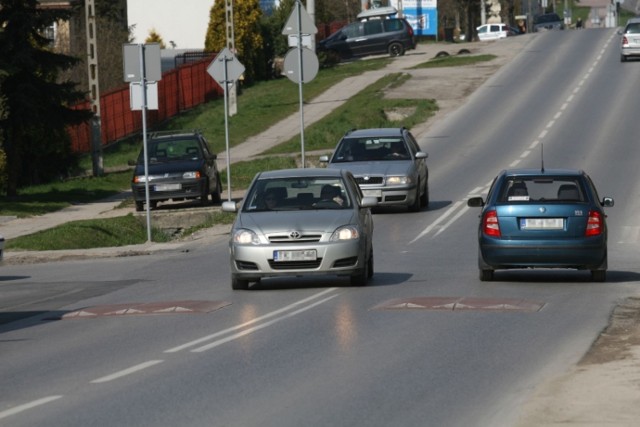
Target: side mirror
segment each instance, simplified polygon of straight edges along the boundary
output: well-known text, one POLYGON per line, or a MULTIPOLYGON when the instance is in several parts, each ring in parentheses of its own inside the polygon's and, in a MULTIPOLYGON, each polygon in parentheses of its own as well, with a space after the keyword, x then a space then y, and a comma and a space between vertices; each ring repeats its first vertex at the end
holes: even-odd
POLYGON ((237 205, 235 201, 224 201, 222 204, 222 211, 225 212, 237 212, 237 205))
POLYGON ((608 197, 604 197, 601 203, 602 206, 607 207, 612 207, 614 206, 614 202, 613 198, 608 197))
POLYGON ((424 152, 420 151, 416 152, 415 158, 418 159, 428 158, 428 154, 424 152))
POLYGON ((322 155, 319 157, 319 161, 324 163, 328 163, 329 161, 329 155, 322 155))
POLYGON ((360 205, 361 208, 369 208, 374 207, 378 205, 378 201, 377 197, 366 196, 362 198, 360 205))
POLYGON ((467 205, 470 207, 483 207, 485 203, 482 197, 472 197, 467 200, 467 205))

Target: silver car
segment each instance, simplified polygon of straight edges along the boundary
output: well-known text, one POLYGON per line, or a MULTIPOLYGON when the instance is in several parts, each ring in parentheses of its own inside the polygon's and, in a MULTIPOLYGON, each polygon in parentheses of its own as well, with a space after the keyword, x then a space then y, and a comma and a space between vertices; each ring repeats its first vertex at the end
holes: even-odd
POLYGON ((414 137, 405 127, 400 128, 381 128, 354 130, 344 135, 332 156, 320 156, 320 162, 328 162, 328 169, 346 169, 353 173, 365 196, 377 197, 378 206, 407 206, 412 211, 417 212, 422 207, 427 207, 429 203, 428 170, 426 162, 427 154, 421 151, 414 137))
POLYGON ((238 212, 231 231, 230 249, 231 284, 233 289, 247 289, 250 282, 259 282, 261 278, 281 276, 326 275, 349 276, 352 285, 363 286, 373 274, 373 223, 370 208, 378 203, 375 198, 364 197, 351 173, 345 170, 337 170, 308 168, 271 171, 258 173, 249 188, 240 208, 234 201, 223 202, 222 209, 228 212, 238 212))
POLYGON ((628 58, 635 57, 640 57, 640 17, 629 19, 624 29, 618 32, 621 36, 620 53, 620 58, 621 62, 625 62, 628 58))

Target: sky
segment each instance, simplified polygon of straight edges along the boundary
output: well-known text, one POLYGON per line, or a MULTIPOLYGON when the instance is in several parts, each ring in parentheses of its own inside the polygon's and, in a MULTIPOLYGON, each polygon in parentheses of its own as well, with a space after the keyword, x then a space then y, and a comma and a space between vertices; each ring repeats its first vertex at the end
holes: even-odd
POLYGON ((206 32, 209 20, 209 12, 215 0, 128 0, 128 22, 129 26, 136 24, 133 33, 135 38, 134 43, 144 43, 151 29, 155 29, 162 38, 167 48, 171 48, 170 40, 174 42, 177 49, 203 49, 206 32))

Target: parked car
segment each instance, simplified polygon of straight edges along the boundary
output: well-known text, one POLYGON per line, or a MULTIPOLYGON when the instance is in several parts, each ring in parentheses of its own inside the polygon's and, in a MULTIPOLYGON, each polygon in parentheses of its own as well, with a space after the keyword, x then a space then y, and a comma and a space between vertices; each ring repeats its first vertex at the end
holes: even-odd
POLYGON ((352 285, 363 286, 374 273, 373 256, 373 221, 370 208, 378 203, 375 198, 364 196, 351 173, 345 170, 318 168, 306 168, 261 172, 254 177, 239 210, 235 201, 222 202, 223 212, 238 212, 230 234, 231 289, 247 289, 250 282, 258 282, 265 277, 315 275, 349 276, 352 285))
POLYGON ((495 269, 562 268, 590 270, 592 281, 605 281, 608 264, 606 215, 603 208, 614 206, 613 198, 606 197, 600 199, 591 178, 582 170, 556 169, 552 170, 536 169, 503 170, 494 180, 485 201, 482 197, 472 197, 467 201, 469 207, 482 207, 478 232, 479 251, 478 262, 480 280, 489 281, 493 279, 495 269))
POLYGON ((421 207, 427 207, 429 203, 428 168, 426 163, 427 153, 423 152, 409 130, 404 127, 400 128, 380 128, 353 130, 346 133, 337 145, 334 153, 330 156, 325 155, 320 157, 319 161, 328 163, 327 167, 331 169, 345 169, 353 173, 365 196, 371 196, 377 198, 379 206, 406 206, 412 211, 419 211, 421 207))
POLYGON ((392 57, 404 55, 406 51, 416 49, 416 40, 413 29, 404 18, 373 17, 368 19, 351 23, 335 32, 325 39, 319 42, 317 48, 318 52, 337 59, 345 59, 387 53, 392 57))
MULTIPOLYGON (((199 131, 177 132, 173 131, 151 134, 147 140, 149 191, 150 208, 155 208, 159 202, 199 199, 203 205, 208 203, 209 195, 214 203, 220 203, 222 188, 216 161, 217 156, 210 151, 207 141, 199 131)), ((146 198, 146 184, 144 149, 142 149, 136 162, 132 180, 132 190, 137 211, 142 211, 146 198)))
POLYGON ((556 13, 547 13, 534 17, 533 24, 533 32, 536 32, 550 30, 564 30, 565 27, 564 20, 559 17, 556 13))
POLYGON ((621 36, 620 49, 620 58, 621 62, 627 61, 627 59, 635 57, 640 57, 640 17, 636 17, 628 20, 624 28, 618 32, 621 36))
POLYGON ((510 29, 506 24, 498 23, 493 23, 491 24, 485 24, 477 27, 476 30, 480 41, 492 40, 496 40, 501 38, 505 38, 509 35, 510 29))

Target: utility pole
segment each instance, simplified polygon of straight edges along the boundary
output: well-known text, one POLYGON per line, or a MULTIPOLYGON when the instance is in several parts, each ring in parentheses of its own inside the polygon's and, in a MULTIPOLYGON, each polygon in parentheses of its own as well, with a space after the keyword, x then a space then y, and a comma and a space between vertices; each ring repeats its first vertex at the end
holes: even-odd
POLYGON ((86 36, 87 46, 87 57, 88 79, 91 108, 94 115, 91 121, 91 138, 92 154, 93 176, 103 176, 103 165, 101 131, 100 99, 98 71, 98 60, 97 31, 95 9, 95 0, 86 0, 85 5, 86 36))
MULTIPOLYGON (((228 49, 235 55, 237 54, 235 47, 233 12, 233 0, 225 0, 225 11, 226 33, 226 44, 228 49)), ((229 83, 225 82, 225 84, 229 84, 229 87, 224 89, 228 90, 228 101, 229 105, 228 112, 229 116, 234 116, 237 112, 237 81, 234 83, 229 83)))

